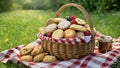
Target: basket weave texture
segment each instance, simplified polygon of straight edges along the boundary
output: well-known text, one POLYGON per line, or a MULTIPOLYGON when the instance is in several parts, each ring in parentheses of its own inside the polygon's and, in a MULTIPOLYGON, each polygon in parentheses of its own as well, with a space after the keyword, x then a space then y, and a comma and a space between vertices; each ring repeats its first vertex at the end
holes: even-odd
MULTIPOLYGON (((90 27, 92 36, 90 42, 81 44, 66 44, 57 42, 53 42, 49 40, 42 39, 42 37, 38 37, 41 39, 41 44, 44 50, 47 52, 51 55, 53 55, 57 57, 58 59, 63 60, 74 59, 75 57, 75 59, 83 57, 92 53, 93 53, 95 45, 95 38, 94 40, 95 36, 95 32, 94 32, 91 20, 87 12, 86 11, 81 5, 73 3, 69 3, 64 5, 59 9, 58 10, 55 15, 54 18, 57 18, 64 9, 72 6, 75 7, 81 11, 85 17, 86 21, 90 27)), ((51 23, 46 23, 49 24, 51 23)))

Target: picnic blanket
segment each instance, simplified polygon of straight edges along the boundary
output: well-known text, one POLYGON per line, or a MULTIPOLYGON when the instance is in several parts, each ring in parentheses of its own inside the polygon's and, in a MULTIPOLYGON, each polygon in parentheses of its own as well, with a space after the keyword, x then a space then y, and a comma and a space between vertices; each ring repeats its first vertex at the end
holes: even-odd
MULTIPOLYGON (((83 58, 79 59, 72 59, 64 61, 58 61, 50 63, 46 63, 40 62, 39 63, 29 62, 21 61, 20 58, 21 56, 19 51, 20 49, 24 44, 22 45, 20 45, 14 48, 7 50, 6 50, 2 52, 0 52, 0 61, 4 63, 5 63, 9 60, 16 63, 19 62, 20 62, 31 68, 106 68, 110 67, 110 64, 111 66, 114 62, 118 61, 117 60, 120 56, 120 37, 118 38, 114 38, 113 41, 112 46, 113 46, 112 50, 106 53, 99 53, 98 51, 98 47, 95 47, 94 53, 87 56, 83 58)), ((37 46, 42 42, 40 41, 42 40, 38 39, 35 41, 28 44, 32 44, 36 46, 37 46)), ((96 36, 96 40, 97 42, 97 38, 98 38, 100 34, 99 32, 96 36)))

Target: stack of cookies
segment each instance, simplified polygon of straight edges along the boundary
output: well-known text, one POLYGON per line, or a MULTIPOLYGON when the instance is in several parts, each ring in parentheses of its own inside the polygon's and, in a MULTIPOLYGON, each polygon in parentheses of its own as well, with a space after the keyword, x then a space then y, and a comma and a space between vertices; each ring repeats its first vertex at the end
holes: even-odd
POLYGON ((41 34, 48 37, 60 39, 65 38, 72 38, 84 36, 88 36, 92 34, 91 33, 89 25, 88 24, 87 25, 85 21, 79 18, 75 18, 77 17, 73 15, 71 16, 66 16, 66 18, 53 18, 49 20, 48 19, 47 26, 45 27, 40 27, 40 30, 39 28, 40 34, 41 34))
POLYGON ((28 44, 29 45, 24 45, 20 50, 20 54, 22 55, 20 59, 23 61, 32 62, 53 62, 57 60, 55 56, 49 55, 47 54, 49 53, 44 52, 41 46, 36 46, 28 44))

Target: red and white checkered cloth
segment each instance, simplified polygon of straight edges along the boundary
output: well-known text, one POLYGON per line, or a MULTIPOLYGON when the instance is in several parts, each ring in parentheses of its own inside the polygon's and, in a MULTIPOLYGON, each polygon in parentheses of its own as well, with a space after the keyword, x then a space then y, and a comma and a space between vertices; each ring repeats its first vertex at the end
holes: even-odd
POLYGON ((38 38, 42 40, 45 40, 55 42, 66 44, 82 44, 87 43, 91 41, 91 37, 93 36, 89 35, 91 36, 84 36, 80 37, 72 38, 67 39, 67 38, 60 39, 47 37, 48 36, 43 36, 42 34, 38 33, 38 38))
MULTIPOLYGON (((22 61, 20 60, 20 56, 19 49, 24 45, 21 45, 15 48, 8 50, 6 50, 0 53, 0 61, 4 63, 5 63, 9 60, 10 60, 17 63, 18 62, 20 62, 26 65, 27 66, 31 67, 32 68, 107 68, 115 62, 117 61, 118 57, 120 57, 120 36, 119 38, 115 38, 113 39, 114 41, 112 45, 113 45, 113 50, 112 50, 108 52, 103 54, 99 53, 97 47, 95 48, 94 53, 87 56, 83 58, 79 59, 73 59, 65 61, 58 61, 50 63, 46 63, 40 62, 39 63, 29 62, 22 61)), ((29 44, 32 44, 36 46, 38 46, 40 43, 40 39, 39 39, 36 41, 29 44)), ((101 34, 97 34, 96 38, 97 40, 97 37, 101 34)))

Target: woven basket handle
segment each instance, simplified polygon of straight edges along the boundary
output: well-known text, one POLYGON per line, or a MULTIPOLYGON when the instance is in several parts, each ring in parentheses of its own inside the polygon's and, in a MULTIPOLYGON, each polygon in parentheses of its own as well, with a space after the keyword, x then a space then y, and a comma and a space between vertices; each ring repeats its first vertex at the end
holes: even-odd
POLYGON ((55 18, 57 18, 65 8, 73 6, 74 7, 78 8, 83 14, 84 15, 87 22, 90 27, 90 29, 93 35, 94 35, 94 32, 91 20, 89 14, 87 12, 81 5, 73 3, 69 3, 64 5, 60 8, 59 8, 54 17, 55 18))
POLYGON ((87 22, 90 27, 91 30, 93 30, 93 28, 91 20, 88 13, 87 12, 81 5, 73 3, 69 3, 62 6, 62 7, 58 9, 54 17, 55 18, 57 18, 65 8, 73 6, 74 7, 78 8, 83 14, 84 15, 87 22))

